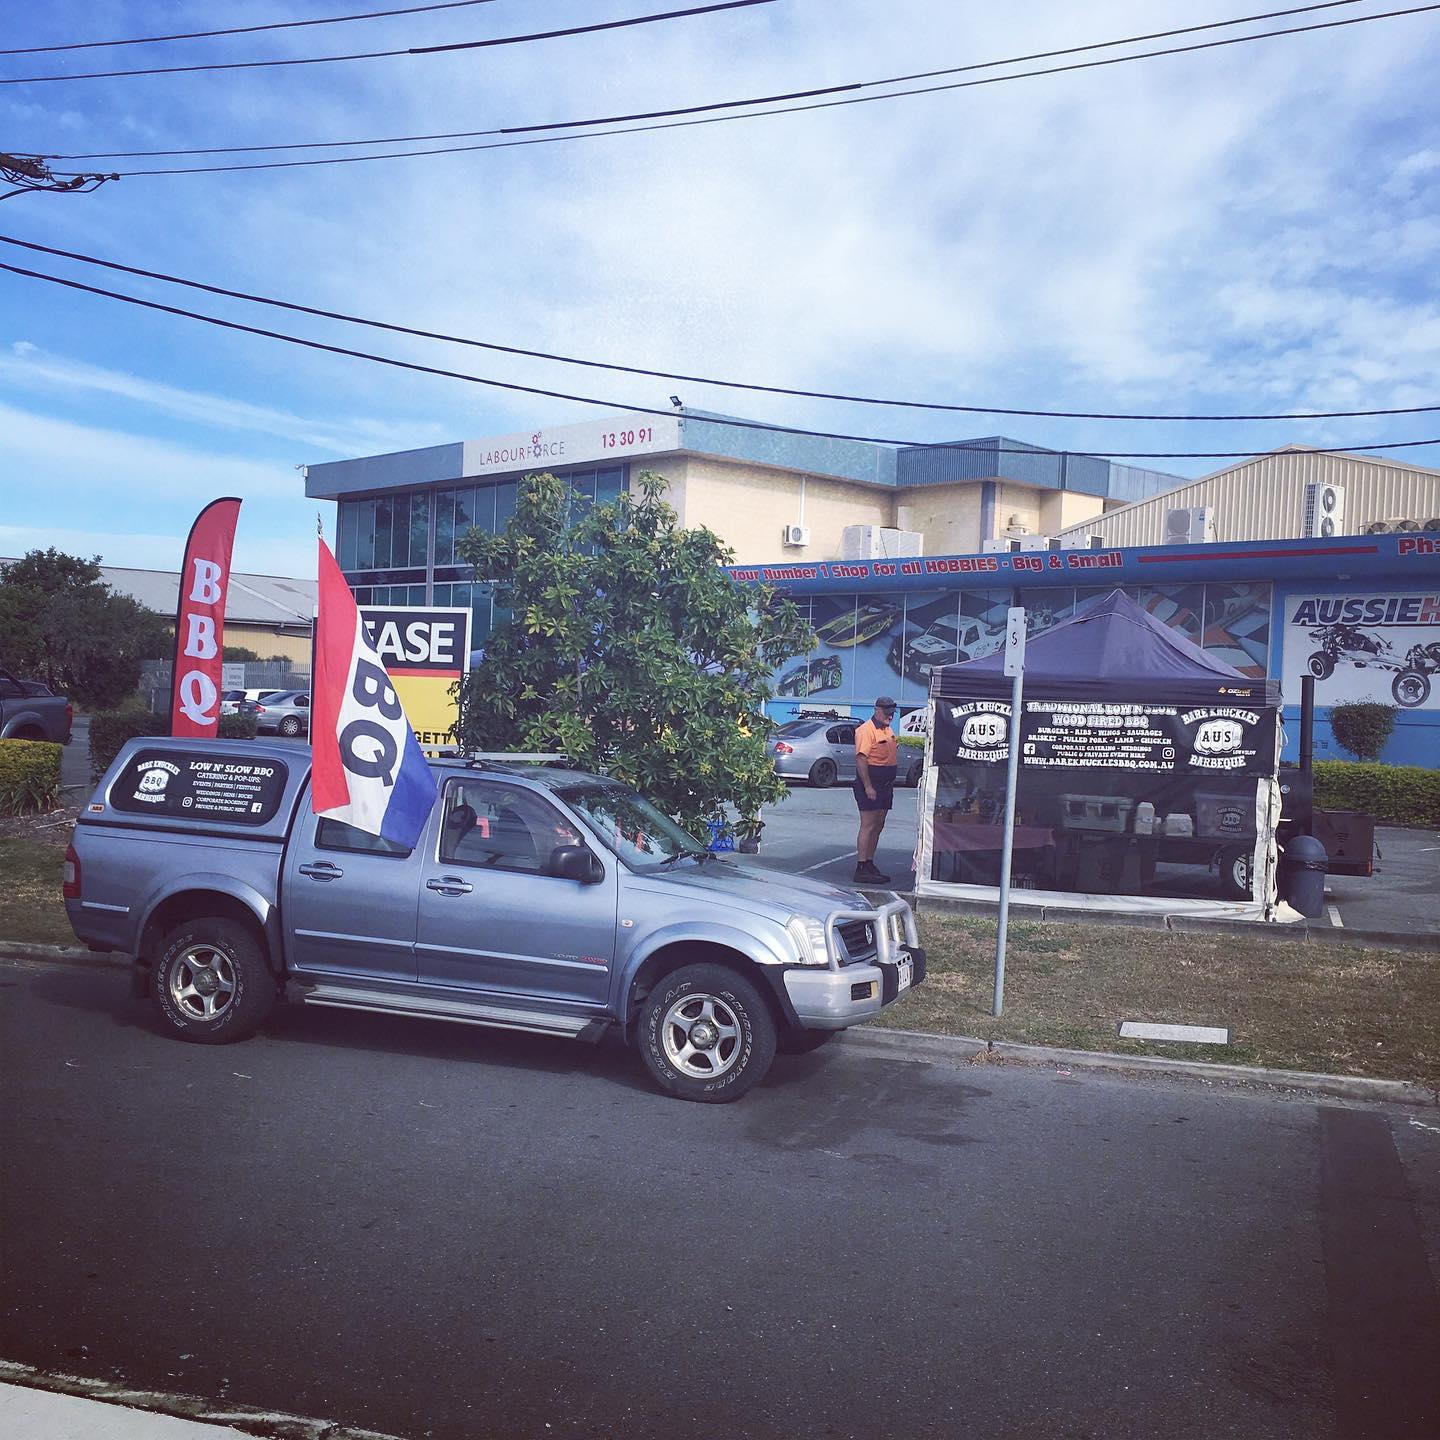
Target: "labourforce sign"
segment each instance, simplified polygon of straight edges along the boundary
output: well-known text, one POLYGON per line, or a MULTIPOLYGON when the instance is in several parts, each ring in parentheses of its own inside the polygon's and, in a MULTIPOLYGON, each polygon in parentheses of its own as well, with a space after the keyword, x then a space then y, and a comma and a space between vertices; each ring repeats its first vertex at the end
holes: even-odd
POLYGON ((468 477, 524 471, 528 472, 622 459, 634 455, 669 452, 680 449, 680 421, 678 416, 624 415, 562 427, 550 427, 484 440, 462 443, 462 474, 468 477))

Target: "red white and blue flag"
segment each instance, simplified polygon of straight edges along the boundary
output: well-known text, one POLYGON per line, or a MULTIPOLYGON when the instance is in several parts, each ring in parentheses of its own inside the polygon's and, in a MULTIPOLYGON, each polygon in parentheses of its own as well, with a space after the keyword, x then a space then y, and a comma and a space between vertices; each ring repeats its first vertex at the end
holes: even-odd
POLYGON ((362 626, 354 597, 331 551, 322 539, 319 544, 318 610, 311 717, 312 741, 312 810, 407 848, 413 848, 424 829, 437 793, 436 784, 381 658, 362 626))

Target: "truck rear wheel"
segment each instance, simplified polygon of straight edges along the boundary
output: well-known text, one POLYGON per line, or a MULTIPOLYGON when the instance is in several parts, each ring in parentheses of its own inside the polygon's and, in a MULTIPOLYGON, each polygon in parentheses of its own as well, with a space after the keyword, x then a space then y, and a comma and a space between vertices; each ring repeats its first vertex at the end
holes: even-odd
POLYGON ((641 1009, 638 1027, 639 1048, 649 1072, 666 1091, 680 1098, 705 1103, 722 1103, 738 1099, 769 1072, 776 1048, 776 1026, 762 995, 749 980, 722 964, 697 964, 678 969, 654 987, 641 1009))
POLYGON ((168 934, 152 980, 152 994, 169 1030, 179 1038, 196 1043, 217 1044, 249 1039, 266 1020, 277 998, 277 984, 267 965, 259 942, 245 926, 228 919, 206 918, 182 923, 168 934))

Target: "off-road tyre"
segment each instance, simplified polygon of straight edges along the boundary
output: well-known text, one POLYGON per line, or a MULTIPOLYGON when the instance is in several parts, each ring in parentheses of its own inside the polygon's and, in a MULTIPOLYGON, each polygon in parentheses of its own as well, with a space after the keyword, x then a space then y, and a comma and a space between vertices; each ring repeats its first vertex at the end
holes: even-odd
POLYGON ((1399 705, 1405 708, 1414 708, 1424 704, 1430 695, 1432 686, 1429 676, 1417 670, 1410 669, 1401 671, 1393 677, 1391 687, 1393 697, 1399 705))
POLYGON ((924 764, 923 759, 917 759, 907 770, 904 784, 910 788, 919 788, 923 776, 924 764))
POLYGON ((703 963, 683 967, 667 976, 654 987, 641 1008, 635 1039, 647 1069, 663 1090, 678 1098, 703 1103, 725 1103, 739 1099, 769 1071, 776 1049, 776 1024, 758 987, 737 971, 721 964, 703 963), (690 1043, 698 1023, 709 1018, 725 1036, 711 1048, 698 1050, 690 1043), (708 1072, 705 1067, 710 1053, 718 1056, 708 1072))
POLYGON ((840 1032, 834 1031, 788 1028, 781 1031, 777 1038, 777 1053, 788 1055, 803 1055, 811 1053, 833 1040, 840 1032))
POLYGON ((838 768, 833 760, 822 758, 813 764, 809 773, 809 780, 811 785, 816 788, 828 788, 833 785, 838 777, 838 768))
POLYGON ((277 998, 277 983, 267 964, 259 941, 245 925, 229 919, 204 918, 182 923, 166 935, 163 950, 152 975, 151 994, 168 1031, 177 1038, 194 1043, 217 1044, 236 1042, 252 1037, 269 1016, 277 998))

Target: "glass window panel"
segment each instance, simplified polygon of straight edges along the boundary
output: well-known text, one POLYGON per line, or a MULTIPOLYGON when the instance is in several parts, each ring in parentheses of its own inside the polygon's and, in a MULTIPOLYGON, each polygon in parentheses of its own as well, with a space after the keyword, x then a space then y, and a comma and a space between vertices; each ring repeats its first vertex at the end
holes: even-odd
POLYGON ((477 583, 471 587, 470 606, 472 613, 471 647, 476 648, 482 647, 492 628, 493 594, 493 587, 488 584, 477 583))
POLYGON ((454 511, 454 491, 442 490, 436 493, 435 504, 435 565, 439 566, 453 563, 454 511))
POLYGON ((596 502, 601 505, 612 501, 625 489, 623 466, 599 470, 596 475, 596 502))
POLYGON ((457 550, 453 558, 459 561, 458 546, 474 523, 475 499, 475 491, 473 487, 467 487, 455 491, 454 539, 457 550))
POLYGON ((411 496, 410 515, 410 553, 409 564, 413 566, 425 566, 428 562, 428 540, 430 504, 430 497, 428 493, 416 493, 411 496))
POLYGON ((393 505, 389 496, 375 500, 375 534, 373 568, 385 568, 391 564, 393 529, 393 505))
POLYGON ((392 518, 392 539, 391 564, 397 566, 405 566, 409 564, 409 506, 410 496, 406 494, 391 496, 392 518))
POLYGON ((355 558, 358 510, 358 503, 353 501, 342 501, 339 506, 337 529, 338 562, 342 570, 355 567, 355 558))
POLYGON ((374 567, 374 542, 375 502, 370 500, 360 502, 357 506, 357 539, 355 565, 357 569, 368 569, 374 567))
POLYGON ((1271 605, 1271 586, 1267 583, 1237 582, 1233 583, 1209 583, 1204 586, 1204 649, 1218 659, 1247 675, 1261 678, 1268 673, 1271 605))
POLYGON ((426 586, 422 585, 412 585, 408 587, 408 603, 412 605, 426 605, 426 586))
POLYGON ((447 583, 436 583, 434 587, 434 603, 438 606, 451 605, 451 585, 447 583))
POLYGON ((508 481, 495 486, 496 505, 495 524, 497 534, 504 532, 515 512, 517 492, 517 481, 508 481))
POLYGON ((486 533, 493 533, 495 509, 495 485, 477 486, 474 496, 471 514, 472 524, 486 533))

